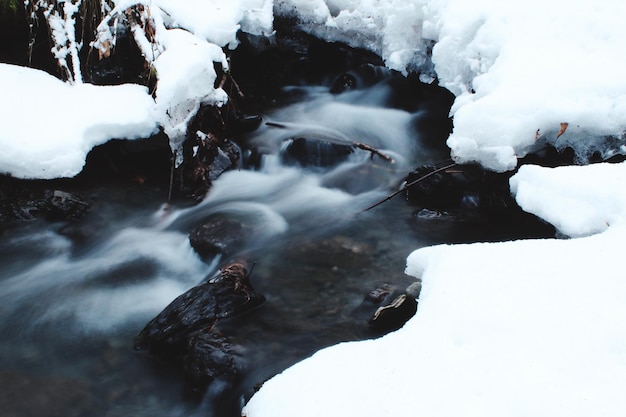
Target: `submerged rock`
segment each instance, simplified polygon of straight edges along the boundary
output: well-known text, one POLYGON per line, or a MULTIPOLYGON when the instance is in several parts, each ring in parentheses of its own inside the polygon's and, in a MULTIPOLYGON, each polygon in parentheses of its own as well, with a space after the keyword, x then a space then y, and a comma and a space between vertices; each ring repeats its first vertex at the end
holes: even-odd
POLYGON ((241 221, 234 219, 221 216, 215 216, 207 221, 203 224, 192 231, 189 236, 190 244, 199 255, 204 258, 210 258, 217 255, 223 254, 227 255, 230 254, 239 248, 245 243, 246 227, 241 221))
POLYGON ((374 247, 367 243, 357 241, 349 237, 341 235, 323 239, 300 243, 288 249, 288 255, 295 258, 300 262, 313 265, 324 266, 331 268, 348 268, 363 265, 372 260, 374 247))
POLYGON ((320 140, 304 138, 295 138, 288 141, 281 155, 282 161, 288 165, 298 165, 302 167, 333 167, 347 160, 352 153, 354 153, 354 149, 352 145, 345 144, 338 144, 320 140))
POLYGON ((134 348, 138 350, 144 350, 154 356, 181 366, 187 380, 194 390, 200 390, 217 378, 231 379, 238 374, 238 359, 227 338, 223 337, 216 329, 218 322, 247 312, 261 305, 266 300, 263 296, 255 293, 250 283, 245 265, 241 263, 233 263, 222 268, 219 274, 205 283, 195 287, 178 297, 158 315, 148 323, 135 339, 134 348))

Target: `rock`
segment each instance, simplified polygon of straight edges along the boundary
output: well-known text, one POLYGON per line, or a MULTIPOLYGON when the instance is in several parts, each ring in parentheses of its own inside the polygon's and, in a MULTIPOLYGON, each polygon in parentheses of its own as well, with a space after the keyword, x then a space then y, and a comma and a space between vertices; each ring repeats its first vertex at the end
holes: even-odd
POLYGON ((239 374, 241 366, 241 358, 226 337, 214 330, 204 332, 200 332, 192 336, 189 340, 185 354, 182 359, 183 367, 183 372, 188 383, 194 391, 199 391, 209 385, 216 379, 225 379, 234 378, 239 374))
POLYGON ((366 300, 377 303, 380 303, 384 301, 386 297, 387 297, 393 292, 394 288, 392 285, 386 283, 381 285, 380 285, 375 289, 368 293, 366 300))
POLYGON ((296 245, 289 249, 289 255, 294 257, 300 262, 333 268, 348 268, 367 264, 373 258, 373 247, 366 243, 357 241, 345 236, 335 236, 335 237, 303 243, 296 245))
POLYGON ((59 182, 21 180, 8 177, 0 176, 0 221, 28 221, 40 218, 56 221, 60 221, 77 219, 85 214, 91 205, 80 195, 59 189, 51 189, 46 187, 63 185, 59 182))
POLYGON ((369 326, 374 329, 380 331, 391 331, 396 330, 403 326, 408 320, 416 314, 417 310, 417 298, 421 289, 421 282, 417 282, 408 286, 403 294, 398 295, 390 302, 376 309, 374 313, 368 321, 369 326))
POLYGON ((410 224, 417 234, 439 241, 461 243, 478 239, 486 241, 500 241, 515 238, 546 238, 555 236, 555 228, 531 214, 524 212, 518 205, 510 192, 509 181, 514 172, 499 173, 488 171, 477 165, 458 165, 424 178, 434 170, 435 166, 423 166, 411 173, 407 179, 408 183, 420 178, 425 179, 407 188, 406 199, 412 204, 418 206, 410 224))
POLYGON ((217 277, 211 279, 207 282, 189 290, 177 298, 165 308, 162 312, 149 322, 136 338, 135 348, 140 350, 147 349, 151 354, 159 356, 167 356, 176 355, 187 343, 191 335, 198 331, 209 329, 219 320, 235 316, 257 307, 265 301, 264 296, 255 294, 247 276, 247 271, 244 265, 240 263, 234 263, 224 267, 217 277))
POLYGON ((55 190, 48 193, 48 218, 62 220, 81 217, 89 208, 90 204, 77 195, 59 190, 55 190))
POLYGON ((355 89, 357 85, 357 80, 353 75, 349 74, 343 74, 336 79, 331 87, 330 92, 332 94, 339 94, 351 90, 355 89))
POLYGON ((229 218, 216 216, 192 231, 189 237, 190 243, 199 255, 205 259, 213 257, 220 254, 230 254, 243 245, 245 241, 245 227, 243 223, 238 220, 229 218))
POLYGON ((289 140, 281 155, 282 162, 288 165, 298 165, 302 167, 333 167, 347 160, 354 151, 353 146, 333 143, 322 140, 318 140, 305 138, 294 138, 289 140))
POLYGON ((227 339, 220 335, 216 328, 218 322, 250 311, 263 303, 265 299, 262 295, 256 294, 251 286, 245 265, 241 263, 234 263, 223 267, 218 275, 207 282, 191 289, 177 298, 145 326, 135 339, 134 349, 143 350, 160 359, 174 363, 180 366, 193 389, 200 390, 216 378, 232 378, 238 374, 237 358, 227 339))

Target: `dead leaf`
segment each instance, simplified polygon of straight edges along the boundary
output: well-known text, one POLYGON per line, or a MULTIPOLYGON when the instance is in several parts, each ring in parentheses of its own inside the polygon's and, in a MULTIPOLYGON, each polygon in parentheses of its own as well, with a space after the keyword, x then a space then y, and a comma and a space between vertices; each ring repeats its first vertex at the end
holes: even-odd
POLYGON ((568 126, 568 123, 564 122, 562 123, 560 123, 560 129, 557 135, 557 139, 562 135, 564 134, 568 126))

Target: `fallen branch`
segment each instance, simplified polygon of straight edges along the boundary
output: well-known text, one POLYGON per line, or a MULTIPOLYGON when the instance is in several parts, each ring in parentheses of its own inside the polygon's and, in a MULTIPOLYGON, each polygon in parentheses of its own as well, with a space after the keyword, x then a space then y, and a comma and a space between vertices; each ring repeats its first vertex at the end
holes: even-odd
POLYGON ((438 168, 411 182, 406 184, 399 190, 389 195, 384 199, 380 201, 365 209, 364 211, 368 211, 390 200, 397 195, 405 191, 410 187, 435 174, 446 170, 451 168, 457 165, 456 163, 452 163, 445 166, 438 168))
POLYGON ((395 160, 389 156, 370 146, 369 145, 358 142, 353 142, 353 146, 354 146, 360 149, 368 151, 372 154, 372 159, 374 154, 386 160, 391 163, 395 163, 395 160))

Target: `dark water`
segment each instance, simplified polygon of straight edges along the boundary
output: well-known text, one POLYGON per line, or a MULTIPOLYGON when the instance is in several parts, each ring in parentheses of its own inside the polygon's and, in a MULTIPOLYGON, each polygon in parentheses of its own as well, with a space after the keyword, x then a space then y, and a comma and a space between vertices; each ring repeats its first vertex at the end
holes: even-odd
MULTIPOLYGON (((284 124, 284 129, 265 125, 244 140, 264 153, 260 168, 231 171, 219 178, 205 200, 197 206, 164 208, 167 190, 135 184, 100 186, 82 190, 93 205, 87 216, 73 223, 35 221, 3 231, 0 245, 0 409, 8 416, 142 416, 159 417, 236 415, 254 386, 323 347, 343 341, 378 337, 365 323, 370 312, 359 309, 365 295, 384 282, 403 289, 414 280, 403 274, 407 254, 421 246, 448 241, 485 239, 490 232, 482 225, 411 221, 413 209, 400 196, 366 213, 362 210, 397 188, 401 178, 415 166, 448 158, 419 135, 415 127, 424 114, 389 108, 390 87, 385 84, 332 96, 325 87, 299 90, 299 101, 265 114, 265 120, 284 124), (255 264, 251 280, 256 290, 268 297, 261 309, 219 325, 244 357, 242 379, 232 388, 216 382, 201 398, 189 394, 179 371, 131 350, 133 338, 143 326, 177 296, 215 272, 222 259, 204 262, 191 249, 187 236, 192 229, 215 214, 243 219, 255 226, 244 248, 232 256, 255 264), (382 150, 396 160, 393 164, 359 149, 345 161, 332 167, 305 168, 283 164, 279 156, 293 137, 312 137, 334 142, 358 140, 382 150)), ((509 235, 517 233, 513 224, 509 235)))

